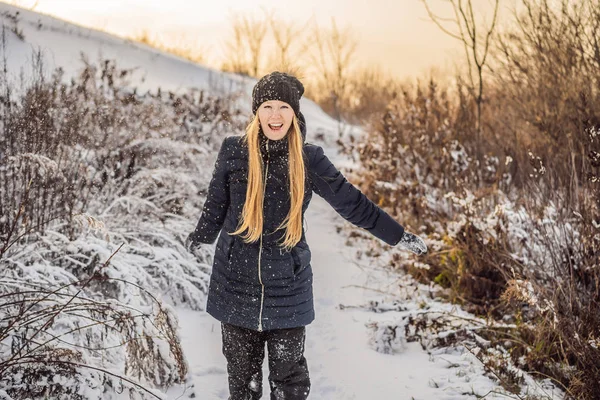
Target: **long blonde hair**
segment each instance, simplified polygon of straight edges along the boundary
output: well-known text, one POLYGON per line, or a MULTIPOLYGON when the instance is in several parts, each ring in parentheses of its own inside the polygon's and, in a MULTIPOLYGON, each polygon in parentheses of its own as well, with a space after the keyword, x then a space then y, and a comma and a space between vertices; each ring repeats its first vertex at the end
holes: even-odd
MULTIPOLYGON (((248 171, 248 182, 245 202, 238 227, 231 235, 240 235, 246 243, 256 242, 260 237, 263 230, 263 212, 264 190, 263 162, 260 153, 259 140, 260 122, 257 114, 247 127, 243 140, 247 145, 249 154, 248 171)), ((289 171, 288 175, 290 191, 290 209, 286 217, 276 230, 286 228, 284 240, 280 245, 288 250, 292 248, 300 241, 302 234, 302 207, 304 198, 305 180, 305 170, 302 135, 297 117, 294 114, 292 125, 287 134, 289 152, 288 157, 289 171)))

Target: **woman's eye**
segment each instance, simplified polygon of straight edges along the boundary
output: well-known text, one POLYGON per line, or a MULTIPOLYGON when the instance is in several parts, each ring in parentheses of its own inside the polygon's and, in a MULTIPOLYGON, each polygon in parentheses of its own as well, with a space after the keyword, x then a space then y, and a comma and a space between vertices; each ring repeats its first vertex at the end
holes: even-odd
POLYGON ((269 105, 265 105, 264 108, 273 108, 269 105))
POLYGON ((285 106, 281 106, 281 108, 286 108, 284 109, 290 108, 288 106, 284 105, 285 106))

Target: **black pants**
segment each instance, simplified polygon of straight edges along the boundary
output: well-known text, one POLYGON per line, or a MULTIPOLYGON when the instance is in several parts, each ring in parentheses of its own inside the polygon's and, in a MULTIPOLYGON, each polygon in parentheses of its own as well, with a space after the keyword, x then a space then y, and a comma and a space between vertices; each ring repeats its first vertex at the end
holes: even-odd
POLYGON ((283 399, 290 400, 307 400, 310 388, 309 373, 304 355, 305 327, 258 332, 228 324, 222 323, 222 332, 223 352, 227 361, 228 378, 230 394, 229 400, 253 400, 260 399, 262 395, 262 366, 264 358, 265 341, 267 343, 269 371, 269 381, 271 392, 271 400, 283 399))

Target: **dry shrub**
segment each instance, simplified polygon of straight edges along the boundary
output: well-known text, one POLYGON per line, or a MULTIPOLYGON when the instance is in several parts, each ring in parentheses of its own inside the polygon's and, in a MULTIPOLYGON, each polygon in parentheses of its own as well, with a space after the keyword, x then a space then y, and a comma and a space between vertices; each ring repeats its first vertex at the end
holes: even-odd
POLYGON ((4 274, 0 282, 0 306, 4 315, 0 327, 0 342, 4 344, 0 359, 0 380, 3 391, 14 398, 46 397, 78 399, 105 398, 113 390, 129 392, 130 398, 162 398, 143 386, 167 387, 185 380, 187 368, 176 333, 176 317, 151 294, 134 283, 121 280, 114 281, 139 291, 146 301, 145 306, 124 303, 117 300, 104 300, 99 293, 89 290, 93 283, 112 280, 103 273, 120 247, 101 265, 92 271, 86 279, 78 280, 64 270, 57 268, 45 271, 39 267, 22 265, 16 262, 3 264, 4 274), (125 366, 121 372, 105 365, 108 364, 125 366), (39 272, 29 271, 35 267, 39 272))
POLYGON ((107 398, 124 392, 131 398, 161 398, 159 391, 147 387, 164 389, 184 380, 187 368, 179 342, 175 312, 160 301, 163 293, 171 303, 202 310, 207 289, 210 258, 207 250, 198 261, 184 250, 181 236, 188 215, 202 204, 198 188, 206 186, 211 171, 206 167, 224 136, 244 125, 234 104, 238 93, 191 90, 183 95, 160 91, 140 94, 128 84, 131 71, 118 68, 114 61, 106 60, 97 65, 84 61, 81 74, 66 82, 60 69, 48 80, 41 74, 43 60, 38 55, 35 80, 17 91, 5 71, 0 74, 0 257, 0 304, 4 317, 0 323, 0 387, 13 398, 107 398), (113 246, 109 240, 128 245, 105 266, 99 265, 113 246), (102 234, 102 238, 95 237, 90 231, 102 234))
MULTIPOLYGON (((495 118, 488 118, 489 123, 499 136, 504 136, 506 141, 513 142, 512 148, 531 151, 553 170, 554 186, 573 189, 564 193, 569 201, 578 202, 579 193, 576 187, 584 184, 587 174, 592 172, 587 156, 591 148, 585 131, 600 125, 600 47, 597 34, 600 23, 599 3, 595 0, 568 1, 520 0, 524 11, 514 16, 514 26, 501 35, 496 53, 493 78, 496 89, 490 95, 490 102, 495 104, 490 111, 496 114, 495 118)), ((511 153, 519 157, 517 161, 523 166, 527 164, 527 155, 523 151, 511 153)), ((517 179, 525 183, 529 174, 526 168, 522 168, 517 179)))
POLYGON ((477 311, 484 313, 497 306, 505 280, 504 269, 490 261, 496 259, 501 264, 506 245, 502 236, 492 237, 484 230, 490 227, 487 223, 481 226, 479 214, 494 208, 495 194, 485 184, 498 185, 508 182, 504 167, 496 156, 487 154, 480 160, 470 155, 476 150, 462 144, 474 139, 475 132, 464 129, 473 116, 466 113, 470 104, 463 95, 458 95, 458 104, 453 103, 451 90, 442 90, 431 80, 427 88, 406 88, 388 107, 382 118, 374 124, 374 137, 359 146, 363 167, 364 187, 369 196, 401 218, 407 228, 429 234, 444 243, 445 249, 424 259, 430 268, 411 268, 411 272, 423 280, 433 280, 452 289, 451 296, 456 300, 476 306, 477 311), (454 221, 451 236, 446 222, 454 221), (493 253, 501 256, 490 257, 493 253))
POLYGON ((399 86, 395 81, 380 70, 376 68, 358 70, 351 75, 350 80, 351 89, 349 90, 347 108, 344 112, 344 118, 351 123, 358 124, 362 124, 367 123, 384 110, 387 104, 396 96, 399 86))
POLYGON ((549 376, 564 387, 572 398, 591 400, 600 392, 600 378, 598 340, 600 333, 600 232, 600 68, 598 30, 600 23, 600 8, 595 0, 549 2, 522 0, 524 13, 515 16, 514 24, 505 30, 493 55, 494 61, 484 97, 481 138, 478 142, 474 133, 475 104, 458 78, 455 89, 440 88, 432 81, 427 87, 405 88, 377 117, 367 141, 357 145, 363 166, 363 190, 413 232, 428 236, 431 252, 417 263, 399 259, 394 261, 424 281, 435 281, 447 288, 447 297, 482 315, 514 320, 520 326, 510 334, 519 339, 511 351, 515 361, 522 355, 525 369, 549 376), (518 281, 529 282, 540 309, 519 298, 506 302, 512 289, 502 298, 509 284, 518 281))
MULTIPOLYGON (((210 96, 199 90, 180 95, 160 92, 140 95, 125 86, 131 70, 118 69, 114 61, 104 60, 99 67, 86 62, 80 76, 66 84, 60 69, 47 82, 40 72, 22 94, 15 94, 6 74, 0 77, 0 87, 4 95, 0 104, 0 145, 3 149, 0 155, 0 257, 17 239, 34 232, 43 232, 49 222, 59 220, 68 221, 64 228, 69 236, 74 237, 72 218, 83 212, 92 212, 122 196, 134 193, 142 198, 152 199, 164 212, 178 214, 190 193, 181 194, 181 188, 191 187, 169 177, 154 181, 154 188, 141 189, 140 185, 146 185, 148 170, 168 167, 173 171, 196 164, 198 156, 206 153, 205 146, 215 147, 221 134, 237 126, 236 118, 241 114, 231 106, 235 93, 210 96)), ((44 62, 38 54, 37 64, 44 62)))
MULTIPOLYGON (((424 108, 438 103, 432 99, 417 106, 414 102, 397 114, 389 111, 375 136, 359 147, 365 171, 365 192, 394 214, 410 229, 430 236, 432 250, 419 265, 400 261, 412 274, 425 281, 432 280, 449 289, 448 296, 475 313, 500 318, 511 312, 528 322, 512 334, 519 336, 522 350, 511 352, 515 362, 524 355, 523 368, 553 378, 574 398, 591 399, 598 389, 598 349, 594 347, 600 330, 600 307, 598 265, 600 254, 598 227, 598 190, 592 185, 597 175, 590 176, 576 187, 570 185, 581 172, 574 162, 567 172, 568 178, 557 176, 560 172, 544 164, 540 158, 526 154, 520 156, 531 161, 527 181, 520 187, 514 183, 515 170, 491 156, 478 162, 456 138, 451 118, 448 125, 437 124, 439 113, 433 113, 432 121, 412 117, 416 115, 432 115, 424 108), (522 308, 522 304, 506 304, 501 298, 508 281, 514 278, 532 281, 541 299, 555 310, 552 318, 522 308), (564 195, 575 190, 578 194, 564 195)), ((595 130, 588 130, 586 137, 597 141, 585 146, 598 146, 595 130)), ((596 150, 590 150, 588 161, 591 166, 596 150)), ((486 358, 486 365, 493 369, 494 363, 486 358)))

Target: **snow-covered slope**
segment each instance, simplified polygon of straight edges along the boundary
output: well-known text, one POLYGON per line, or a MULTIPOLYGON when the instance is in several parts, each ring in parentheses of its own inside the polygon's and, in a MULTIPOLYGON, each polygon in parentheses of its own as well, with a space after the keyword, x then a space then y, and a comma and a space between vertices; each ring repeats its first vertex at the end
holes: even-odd
POLYGON ((100 59, 117 59, 120 67, 127 68, 139 68, 136 77, 141 80, 135 84, 143 89, 155 89, 159 86, 168 90, 175 90, 193 86, 203 88, 208 87, 212 75, 215 79, 219 74, 207 68, 202 67, 170 55, 165 54, 144 45, 135 43, 129 40, 118 38, 105 33, 82 27, 48 16, 0 3, 0 13, 7 13, 17 18, 16 23, 3 14, 3 24, 22 33, 22 41, 11 31, 8 37, 8 47, 7 51, 9 70, 16 71, 23 67, 27 73, 27 67, 31 62, 32 52, 40 49, 45 57, 46 67, 49 70, 59 67, 63 68, 68 76, 76 73, 82 66, 81 59, 83 53, 90 62, 96 62, 100 59))
MULTIPOLYGON (((422 399, 455 399, 479 396, 505 398, 503 394, 494 395, 495 390, 501 391, 497 382, 485 376, 483 366, 466 350, 428 353, 415 343, 407 343, 399 337, 397 354, 383 354, 374 350, 370 341, 373 337, 366 326, 391 320, 399 320, 421 308, 431 313, 455 313, 451 306, 434 302, 427 296, 420 296, 404 303, 407 309, 375 314, 363 308, 368 302, 399 298, 399 292, 415 291, 415 287, 407 284, 396 274, 377 267, 378 263, 366 256, 358 260, 356 253, 368 254, 371 243, 356 241, 351 248, 345 245, 349 226, 321 198, 315 198, 307 214, 307 237, 313 251, 313 266, 315 273, 315 303, 317 320, 307 328, 306 354, 313 384, 311 399, 319 400, 422 399), (341 232, 335 228, 339 224, 346 225, 341 232), (336 307, 341 302, 346 308, 336 307)), ((82 67, 82 53, 92 64, 104 59, 115 59, 119 68, 135 68, 130 85, 141 90, 158 90, 185 91, 192 87, 214 92, 240 90, 245 94, 240 101, 243 109, 249 110, 251 89, 256 80, 222 73, 136 43, 49 17, 0 3, 0 19, 7 30, 6 57, 10 73, 16 81, 22 71, 26 78, 32 67, 32 54, 39 49, 43 54, 47 73, 58 67, 64 68, 66 78, 75 75, 82 67)), ((189 398, 193 393, 197 399, 227 399, 227 379, 225 361, 221 354, 220 325, 203 311, 192 311, 180 305, 178 309, 184 351, 190 367, 188 387, 172 387, 167 398, 189 398)), ((309 140, 321 144, 332 161, 341 169, 354 164, 335 147, 338 125, 310 100, 303 99, 301 106, 307 120, 309 140)), ((178 227, 192 228, 198 215, 189 215, 189 221, 183 221, 187 215, 176 221, 178 227)), ((173 245, 163 258, 182 260, 185 256, 168 258, 183 249, 173 245)), ((207 156, 206 165, 213 164, 213 154, 207 156)), ((268 385, 265 380, 265 398, 268 398, 268 385)), ((95 240, 96 246, 103 247, 101 241, 95 240)), ((206 171, 207 180, 211 171, 206 171)))
MULTIPOLYGON (((82 56, 92 63, 107 59, 116 60, 118 68, 135 69, 130 83, 141 91, 162 89, 181 93, 192 87, 217 92, 234 92, 240 90, 247 95, 241 99, 241 106, 250 110, 250 99, 251 90, 256 80, 218 71, 160 51, 145 45, 95 30, 83 27, 45 15, 37 13, 0 2, 0 21, 6 28, 7 49, 6 54, 9 73, 17 80, 22 73, 26 77, 32 72, 32 59, 35 52, 40 51, 44 57, 44 68, 49 73, 58 67, 64 69, 66 78, 76 74, 83 68, 82 56)), ((336 123, 311 101, 303 97, 301 104, 304 114, 310 116, 309 132, 334 133, 337 129, 336 123)))

